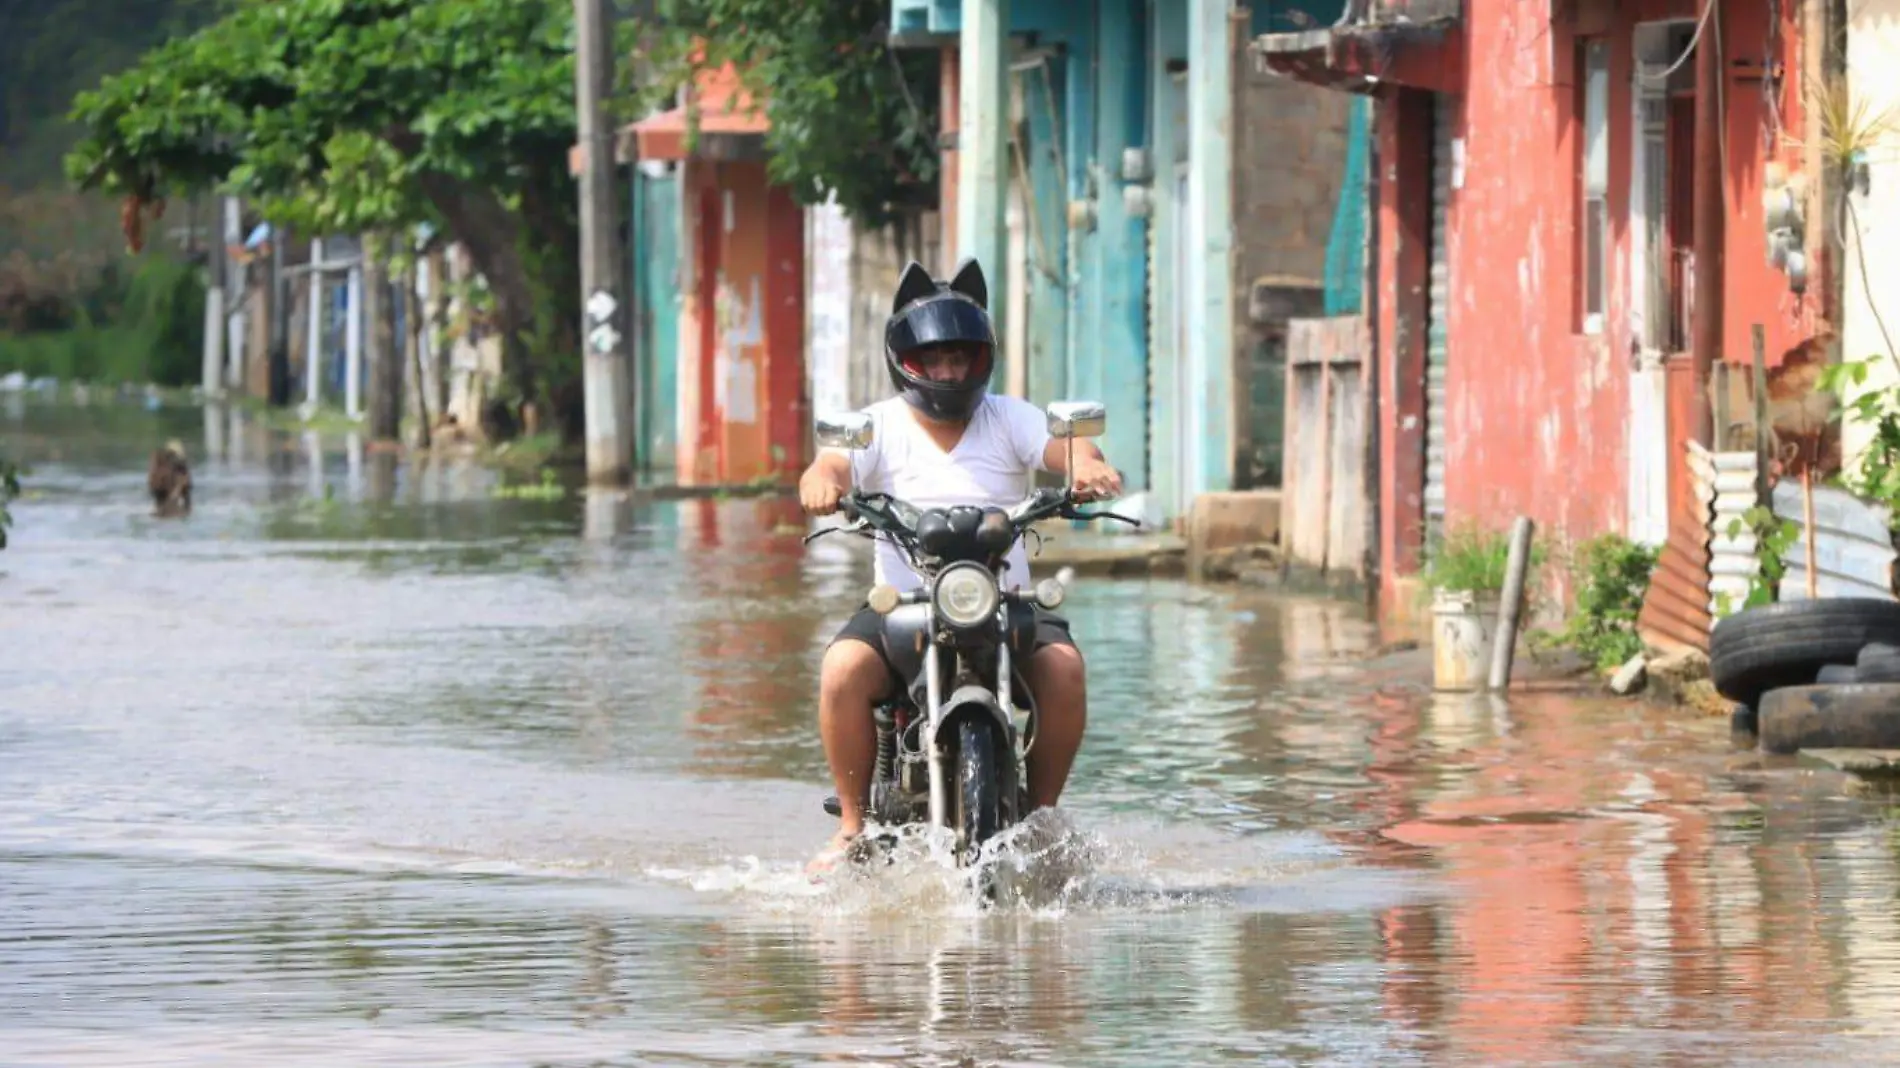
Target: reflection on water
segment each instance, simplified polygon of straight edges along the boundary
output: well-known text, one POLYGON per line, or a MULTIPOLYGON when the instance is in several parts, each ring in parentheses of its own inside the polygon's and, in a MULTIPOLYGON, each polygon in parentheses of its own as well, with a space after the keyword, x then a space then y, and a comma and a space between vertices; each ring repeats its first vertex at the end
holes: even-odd
POLYGON ((16 397, 0 408, 0 437, 35 468, 0 575, 0 1055, 5 1064, 1110 1064, 1198 1063, 1472 1064, 1888 1062, 1900 978, 1890 798, 1728 751, 1725 726, 1624 702, 1430 695, 1363 661, 1376 636, 1351 605, 1168 582, 1079 581, 1068 610, 1091 669, 1091 731, 1062 814, 1027 828, 995 858, 1015 871, 1011 906, 984 914, 922 841, 896 867, 814 886, 799 867, 826 834, 824 766, 813 727, 817 653, 862 596, 869 569, 861 548, 836 538, 801 546, 807 523, 787 499, 656 501, 646 494, 579 490, 559 500, 498 500, 494 474, 463 461, 409 462, 350 437, 274 433, 231 410, 50 409, 16 397), (151 519, 142 484, 149 450, 171 436, 193 442, 197 510, 186 523, 151 519))

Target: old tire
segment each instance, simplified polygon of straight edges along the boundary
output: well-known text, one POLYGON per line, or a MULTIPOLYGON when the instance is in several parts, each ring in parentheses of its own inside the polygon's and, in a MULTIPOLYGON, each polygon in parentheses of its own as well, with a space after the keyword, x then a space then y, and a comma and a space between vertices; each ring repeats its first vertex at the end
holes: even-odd
POLYGON ((1731 700, 1754 706, 1769 690, 1809 685, 1824 665, 1854 663, 1862 648, 1873 641, 1900 645, 1900 602, 1869 598, 1836 598, 1783 602, 1749 609, 1718 621, 1711 635, 1711 678, 1718 692, 1731 700))
POLYGON ((1884 643, 1870 643, 1861 650, 1856 663, 1857 681, 1869 683, 1900 683, 1900 647, 1884 643))
POLYGON ((958 743, 955 803, 957 859, 960 865, 969 866, 976 860, 983 845, 1003 829, 1003 794, 1000 769, 997 759, 1000 748, 996 743, 997 731, 992 723, 968 715, 958 723, 958 743))
POLYGON ((1788 755, 1804 749, 1835 748, 1900 749, 1900 684, 1881 683, 1834 686, 1803 686, 1775 689, 1763 696, 1759 710, 1759 746, 1764 752, 1788 755))

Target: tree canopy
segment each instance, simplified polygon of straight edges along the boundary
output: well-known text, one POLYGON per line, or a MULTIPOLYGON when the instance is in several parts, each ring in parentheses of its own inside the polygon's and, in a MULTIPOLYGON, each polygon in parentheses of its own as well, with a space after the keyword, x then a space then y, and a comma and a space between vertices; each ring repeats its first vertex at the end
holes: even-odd
POLYGON ((577 370, 578 252, 575 199, 565 160, 577 133, 573 101, 572 8, 567 0, 250 0, 196 34, 170 41, 76 100, 72 115, 85 133, 65 164, 74 183, 125 197, 128 237, 136 248, 142 219, 162 212, 167 198, 214 188, 252 199, 269 219, 313 234, 386 231, 428 221, 466 245, 493 293, 513 380, 523 399, 575 390, 569 372, 577 370))
POLYGON ((853 219, 875 226, 887 221, 896 209, 932 200, 939 156, 936 144, 938 61, 935 51, 895 51, 888 46, 890 0, 828 0, 790 4, 779 0, 663 0, 660 6, 666 31, 661 51, 677 85, 697 51, 712 65, 732 61, 746 86, 765 103, 771 121, 768 172, 802 203, 813 204, 832 196, 853 219))

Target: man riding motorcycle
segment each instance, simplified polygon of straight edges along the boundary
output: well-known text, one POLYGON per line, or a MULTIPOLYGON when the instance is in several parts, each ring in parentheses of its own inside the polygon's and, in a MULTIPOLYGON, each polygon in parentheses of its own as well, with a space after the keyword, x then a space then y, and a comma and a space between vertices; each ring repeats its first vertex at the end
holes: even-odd
MULTIPOLYGON (((1074 472, 1068 471, 1068 443, 1051 437, 1043 411, 1021 399, 988 393, 996 343, 981 266, 971 258, 946 284, 912 261, 902 277, 886 327, 885 362, 897 396, 868 407, 875 431, 872 447, 857 453, 824 448, 800 479, 800 501, 809 515, 830 515, 852 489, 889 493, 922 508, 970 505, 1009 508, 1031 493, 1036 470, 1069 475, 1079 501, 1113 496, 1121 490, 1121 477, 1091 442, 1074 442, 1074 472)), ((884 648, 882 617, 867 605, 860 608, 835 636, 821 661, 820 732, 840 806, 840 829, 809 867, 816 873, 847 857, 862 831, 876 755, 873 706, 903 688, 884 648)), ((1087 723, 1084 663, 1063 618, 1038 606, 1035 648, 1023 672, 1040 708, 1036 742, 1027 759, 1029 810, 1056 805, 1087 723)), ((878 542, 874 580, 908 593, 925 583, 894 545, 878 542)), ((1008 554, 1006 588, 1030 589, 1026 551, 1019 541, 1008 554)))

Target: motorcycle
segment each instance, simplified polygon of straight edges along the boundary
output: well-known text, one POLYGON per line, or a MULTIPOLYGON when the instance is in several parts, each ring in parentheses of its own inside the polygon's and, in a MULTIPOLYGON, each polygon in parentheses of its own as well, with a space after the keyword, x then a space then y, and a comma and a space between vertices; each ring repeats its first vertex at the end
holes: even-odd
MULTIPOLYGON (((1139 521, 1109 512, 1082 512, 1072 487, 1038 489, 1010 509, 963 506, 923 509, 885 494, 852 491, 839 504, 849 524, 814 531, 805 542, 837 532, 890 540, 899 547, 926 582, 922 588, 904 593, 885 583, 873 587, 866 601, 882 618, 887 655, 906 684, 900 693, 875 708, 876 758, 866 815, 875 823, 893 829, 922 824, 952 831, 957 866, 972 867, 984 844, 1028 815, 1026 758, 1036 742, 1037 705, 1015 659, 1034 648, 1037 606, 1054 611, 1066 597, 1062 582, 1046 577, 1029 592, 1003 588, 1007 554, 1038 522, 1050 519, 1139 521)), ((1074 440, 1101 436, 1107 423, 1103 406, 1087 402, 1057 402, 1046 408, 1051 436, 1068 440, 1072 472, 1074 440)), ((818 419, 816 440, 827 447, 861 451, 874 441, 871 417, 857 412, 818 419)), ((839 816, 838 798, 829 797, 824 810, 839 816)))

